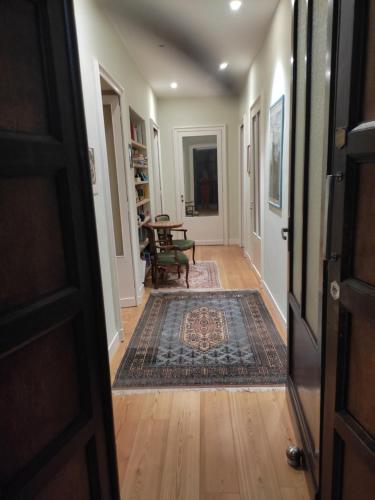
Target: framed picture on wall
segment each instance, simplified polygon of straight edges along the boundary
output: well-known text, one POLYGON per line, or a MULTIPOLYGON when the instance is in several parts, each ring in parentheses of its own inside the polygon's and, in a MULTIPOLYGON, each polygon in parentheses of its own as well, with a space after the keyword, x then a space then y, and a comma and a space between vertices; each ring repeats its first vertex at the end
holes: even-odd
POLYGON ((282 178, 283 156, 283 140, 284 118, 284 95, 270 107, 270 164, 269 187, 269 204, 280 209, 282 206, 282 178))

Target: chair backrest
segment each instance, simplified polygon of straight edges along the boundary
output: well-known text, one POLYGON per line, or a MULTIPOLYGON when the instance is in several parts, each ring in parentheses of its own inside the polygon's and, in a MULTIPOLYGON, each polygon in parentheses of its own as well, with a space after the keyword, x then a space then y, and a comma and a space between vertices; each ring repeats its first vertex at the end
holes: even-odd
MULTIPOLYGON (((157 229, 158 239, 161 244, 170 244, 171 240, 171 233, 169 229, 157 229)), ((155 222, 166 221, 170 221, 170 216, 167 214, 159 214, 155 216, 155 222)))
POLYGON ((163 221, 168 221, 170 220, 170 216, 167 214, 160 214, 155 216, 155 220, 156 222, 163 221))

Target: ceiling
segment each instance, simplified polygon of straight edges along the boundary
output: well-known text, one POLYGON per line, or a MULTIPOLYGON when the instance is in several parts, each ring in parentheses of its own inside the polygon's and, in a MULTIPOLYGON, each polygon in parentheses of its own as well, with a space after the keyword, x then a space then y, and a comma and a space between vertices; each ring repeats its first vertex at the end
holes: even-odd
POLYGON ((243 0, 241 8, 235 12, 230 9, 228 0, 99 0, 141 72, 150 84, 157 96, 170 97, 201 97, 231 94, 238 94, 243 85, 250 65, 261 46, 279 0, 243 0), (219 71, 218 67, 223 60, 229 63, 227 70, 219 71), (178 82, 178 89, 174 90, 169 87, 172 81, 178 82))

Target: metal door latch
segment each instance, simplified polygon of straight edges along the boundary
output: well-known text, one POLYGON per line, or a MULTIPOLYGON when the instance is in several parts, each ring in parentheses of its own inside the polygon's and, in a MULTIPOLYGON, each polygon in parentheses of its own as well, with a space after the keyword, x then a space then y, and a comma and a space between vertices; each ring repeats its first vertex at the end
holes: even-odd
POLYGON ((338 281, 332 281, 330 285, 330 293, 333 300, 338 300, 340 297, 340 285, 336 282, 338 281))
POLYGON ((283 240, 287 240, 287 235, 289 232, 289 228, 282 228, 281 231, 281 236, 283 240))
POLYGON ((338 127, 340 128, 336 128, 335 135, 335 145, 336 149, 341 149, 346 145, 347 141, 347 129, 344 127, 338 127))

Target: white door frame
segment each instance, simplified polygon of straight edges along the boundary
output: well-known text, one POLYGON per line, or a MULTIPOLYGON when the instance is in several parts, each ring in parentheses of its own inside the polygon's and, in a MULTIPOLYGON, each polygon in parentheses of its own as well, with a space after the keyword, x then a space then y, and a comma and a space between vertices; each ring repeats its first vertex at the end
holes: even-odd
POLYGON ((253 150, 252 139, 253 132, 252 129, 252 117, 259 112, 260 114, 258 126, 259 138, 259 149, 258 153, 259 159, 259 172, 260 176, 259 181, 259 206, 258 206, 261 237, 254 230, 253 224, 254 197, 255 187, 254 182, 255 178, 254 171, 254 166, 252 160, 253 157, 251 153, 251 173, 249 177, 250 193, 250 207, 251 211, 249 221, 249 230, 250 234, 249 245, 249 253, 252 266, 259 279, 262 279, 262 266, 263 224, 264 213, 263 206, 263 193, 264 171, 263 139, 262 130, 263 121, 262 100, 261 94, 254 101, 250 107, 249 120, 249 138, 250 146, 253 150), (254 256, 256 252, 258 256, 254 256))
MULTIPOLYGON (((105 216, 108 229, 108 244, 110 256, 110 263, 113 302, 115 306, 116 324, 122 341, 124 339, 123 326, 121 314, 121 310, 117 269, 115 240, 112 213, 112 208, 109 176, 107 155, 102 94, 100 78, 106 81, 118 95, 120 100, 120 117, 122 125, 123 123, 123 109, 124 87, 114 79, 106 69, 101 65, 97 59, 93 58, 95 81, 96 111, 98 128, 100 162, 103 167, 101 172, 103 187, 103 196, 105 207, 105 216)), ((127 306, 136 305, 135 274, 134 275, 135 267, 134 254, 133 250, 134 246, 132 231, 130 229, 130 243, 132 255, 133 278, 134 296, 129 298, 127 306)), ((129 187, 129 177, 128 169, 125 168, 125 174, 127 191, 129 187)), ((122 130, 123 144, 123 148, 125 148, 124 130, 122 130)), ((124 150, 125 165, 128 152, 124 150)), ((127 193, 129 200, 129 191, 127 193)))
POLYGON ((102 95, 103 106, 110 106, 112 118, 112 123, 117 180, 117 186, 119 201, 119 205, 121 228, 121 234, 123 245, 123 255, 116 255, 116 259, 120 300, 120 307, 125 307, 134 306, 134 292, 135 288, 134 284, 134 272, 132 254, 132 249, 130 236, 131 232, 129 200, 127 190, 127 183, 125 171, 125 152, 123 136, 123 129, 121 115, 121 105, 118 93, 111 95, 102 95))
POLYGON ((151 133, 151 138, 152 164, 154 167, 159 166, 153 169, 154 192, 155 206, 155 213, 164 213, 164 202, 163 181, 161 155, 160 126, 152 119, 150 119, 151 133), (158 151, 155 150, 154 133, 154 128, 157 132, 158 136, 158 151), (158 195, 158 183, 160 187, 160 192, 158 195))
POLYGON ((181 201, 181 189, 178 180, 179 179, 183 178, 183 160, 181 157, 179 149, 179 135, 182 133, 194 133, 212 135, 221 134, 221 167, 222 173, 221 177, 222 193, 223 226, 224 244, 228 246, 228 190, 227 167, 227 148, 226 125, 202 125, 198 126, 179 126, 173 128, 174 157, 176 186, 176 203, 177 217, 183 221, 184 215, 182 214, 181 201))
POLYGON ((240 236, 239 240, 239 244, 242 249, 245 245, 244 239, 245 233, 245 219, 244 215, 245 203, 245 194, 244 190, 245 178, 245 157, 244 153, 245 149, 245 126, 243 120, 238 129, 239 133, 238 145, 239 149, 239 192, 240 196, 239 205, 240 236), (241 131, 242 133, 242 142, 241 139, 241 131))

